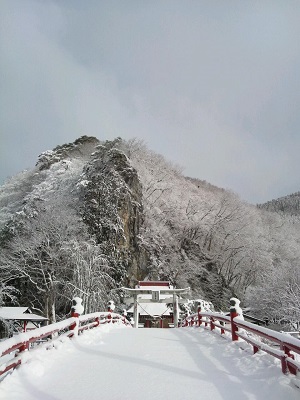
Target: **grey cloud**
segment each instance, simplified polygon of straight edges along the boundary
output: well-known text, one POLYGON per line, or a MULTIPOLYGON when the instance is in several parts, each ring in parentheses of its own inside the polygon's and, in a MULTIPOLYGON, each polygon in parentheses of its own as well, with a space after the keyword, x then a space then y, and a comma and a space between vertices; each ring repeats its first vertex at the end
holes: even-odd
POLYGON ((1 166, 1 179, 33 164, 39 153, 58 144, 70 141, 83 134, 94 135, 101 139, 138 137, 144 139, 149 146, 182 166, 187 174, 233 190, 250 202, 261 202, 299 190, 298 170, 300 85, 298 75, 299 68, 300 4, 296 1, 191 1, 93 1, 83 2, 78 0, 62 1, 15 0, 3 2, 1 16, 1 166))

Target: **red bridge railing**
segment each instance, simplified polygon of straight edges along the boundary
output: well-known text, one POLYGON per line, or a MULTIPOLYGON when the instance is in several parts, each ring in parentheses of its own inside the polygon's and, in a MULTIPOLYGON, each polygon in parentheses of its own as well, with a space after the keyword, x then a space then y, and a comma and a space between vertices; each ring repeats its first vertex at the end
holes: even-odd
POLYGON ((79 316, 77 315, 57 323, 52 324, 16 335, 10 338, 0 342, 0 365, 2 360, 4 362, 0 367, 0 376, 8 371, 17 367, 22 363, 22 355, 25 350, 29 350, 31 344, 40 344, 43 339, 47 339, 47 344, 51 344, 52 341, 57 340, 57 338, 68 337, 70 338, 77 335, 85 330, 94 328, 104 324, 113 323, 124 324, 131 327, 130 322, 123 316, 119 314, 111 312, 98 312, 79 316), (6 362, 2 359, 9 354, 13 357, 12 358, 6 362))
POLYGON ((284 374, 290 373, 296 375, 300 368, 300 362, 295 360, 295 356, 300 354, 300 340, 286 334, 277 332, 267 328, 256 325, 239 318, 235 310, 231 310, 230 317, 219 313, 211 312, 201 312, 200 308, 198 312, 188 316, 182 321, 181 326, 204 326, 213 331, 218 327, 222 336, 225 332, 229 332, 233 341, 237 341, 241 339, 253 346, 253 354, 260 350, 267 353, 281 361, 281 369, 284 374))

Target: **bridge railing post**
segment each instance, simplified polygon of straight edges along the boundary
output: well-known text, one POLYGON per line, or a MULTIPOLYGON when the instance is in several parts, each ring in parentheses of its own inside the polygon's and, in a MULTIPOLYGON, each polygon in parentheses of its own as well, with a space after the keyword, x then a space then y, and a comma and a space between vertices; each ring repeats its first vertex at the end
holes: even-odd
POLYGON ((231 299, 230 300, 230 313, 231 327, 232 341, 236 341, 238 340, 238 336, 237 334, 238 328, 234 322, 234 318, 239 316, 238 315, 237 310, 237 306, 236 302, 234 298, 233 298, 231 299))
POLYGON ((297 375, 297 369, 296 367, 288 366, 287 362, 287 358, 289 357, 293 359, 295 359, 295 355, 291 354, 289 349, 282 343, 281 342, 280 348, 284 353, 284 354, 281 358, 281 368, 283 373, 286 374, 289 372, 295 375, 297 375))
POLYGON ((127 310, 125 309, 123 309, 122 316, 122 322, 125 324, 127 324, 127 310))
POLYGON ((96 324, 95 327, 98 327, 100 324, 100 319, 101 318, 97 317, 95 319, 96 324))
POLYGON ((29 350, 29 342, 27 341, 23 343, 22 346, 19 347, 18 351, 15 356, 17 356, 19 352, 23 352, 24 351, 29 350))
POLYGON ((71 317, 76 318, 76 322, 75 322, 71 325, 69 329, 74 331, 74 335, 76 336, 78 335, 79 321, 79 316, 83 313, 84 309, 83 305, 82 304, 82 299, 78 297, 76 297, 72 299, 71 316, 71 317))
MULTIPOLYGON (((225 332, 224 328, 221 328, 221 335, 225 334, 225 332)), ((223 323, 220 324, 223 325, 223 323)))
POLYGON ((107 307, 109 313, 107 317, 107 321, 108 319, 107 323, 115 322, 113 320, 112 322, 112 317, 111 312, 112 314, 115 308, 114 300, 113 302, 112 300, 108 302, 108 307, 107 305, 108 309, 107 307))
POLYGON ((199 327, 202 323, 202 317, 200 313, 201 313, 201 306, 198 306, 198 325, 199 327))
POLYGON ((212 317, 210 317, 210 329, 211 331, 215 329, 214 318, 212 317))

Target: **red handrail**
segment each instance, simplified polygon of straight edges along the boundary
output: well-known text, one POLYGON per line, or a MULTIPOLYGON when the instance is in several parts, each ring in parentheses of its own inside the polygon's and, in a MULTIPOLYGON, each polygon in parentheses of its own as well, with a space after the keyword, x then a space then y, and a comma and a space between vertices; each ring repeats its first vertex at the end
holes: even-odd
POLYGON ((22 352, 29 349, 29 345, 32 343, 38 343, 41 339, 46 338, 51 342, 53 334, 58 334, 58 336, 64 336, 71 337, 85 330, 93 328, 106 323, 119 323, 131 326, 129 322, 125 317, 115 313, 107 312, 98 312, 84 315, 77 317, 72 317, 57 323, 52 324, 16 335, 10 338, 0 342, 0 361, 3 356, 16 352, 15 357, 4 364, 0 365, 0 376, 8 371, 17 367, 22 363, 22 352))
POLYGON ((221 329, 221 335, 226 331, 231 333, 232 340, 238 340, 239 337, 253 346, 253 351, 254 355, 259 349, 281 360, 281 364, 282 372, 285 374, 289 372, 295 375, 300 371, 300 363, 295 360, 295 353, 300 355, 300 340, 286 334, 277 332, 270 329, 247 322, 236 316, 237 314, 231 312, 231 317, 229 317, 219 313, 207 312, 200 312, 188 316, 182 321, 181 326, 199 326, 205 323, 205 326, 210 325, 210 330, 214 330, 216 327, 221 329), (263 343, 260 338, 266 339, 270 344, 263 343), (271 346, 276 345, 280 349, 271 346), (258 336, 259 338, 252 337, 254 335, 258 336))

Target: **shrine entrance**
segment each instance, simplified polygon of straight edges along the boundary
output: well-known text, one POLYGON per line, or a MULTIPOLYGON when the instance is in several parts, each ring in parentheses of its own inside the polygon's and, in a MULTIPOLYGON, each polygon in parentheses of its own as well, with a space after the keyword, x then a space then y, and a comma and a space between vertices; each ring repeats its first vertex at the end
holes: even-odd
POLYGON ((135 328, 141 327, 150 328, 161 328, 178 327, 179 315, 179 303, 186 303, 189 301, 181 296, 188 295, 190 288, 180 289, 176 289, 167 281, 140 281, 134 289, 128 288, 123 288, 124 291, 131 296, 129 299, 125 299, 126 303, 133 304, 127 311, 128 314, 132 314, 135 328))

